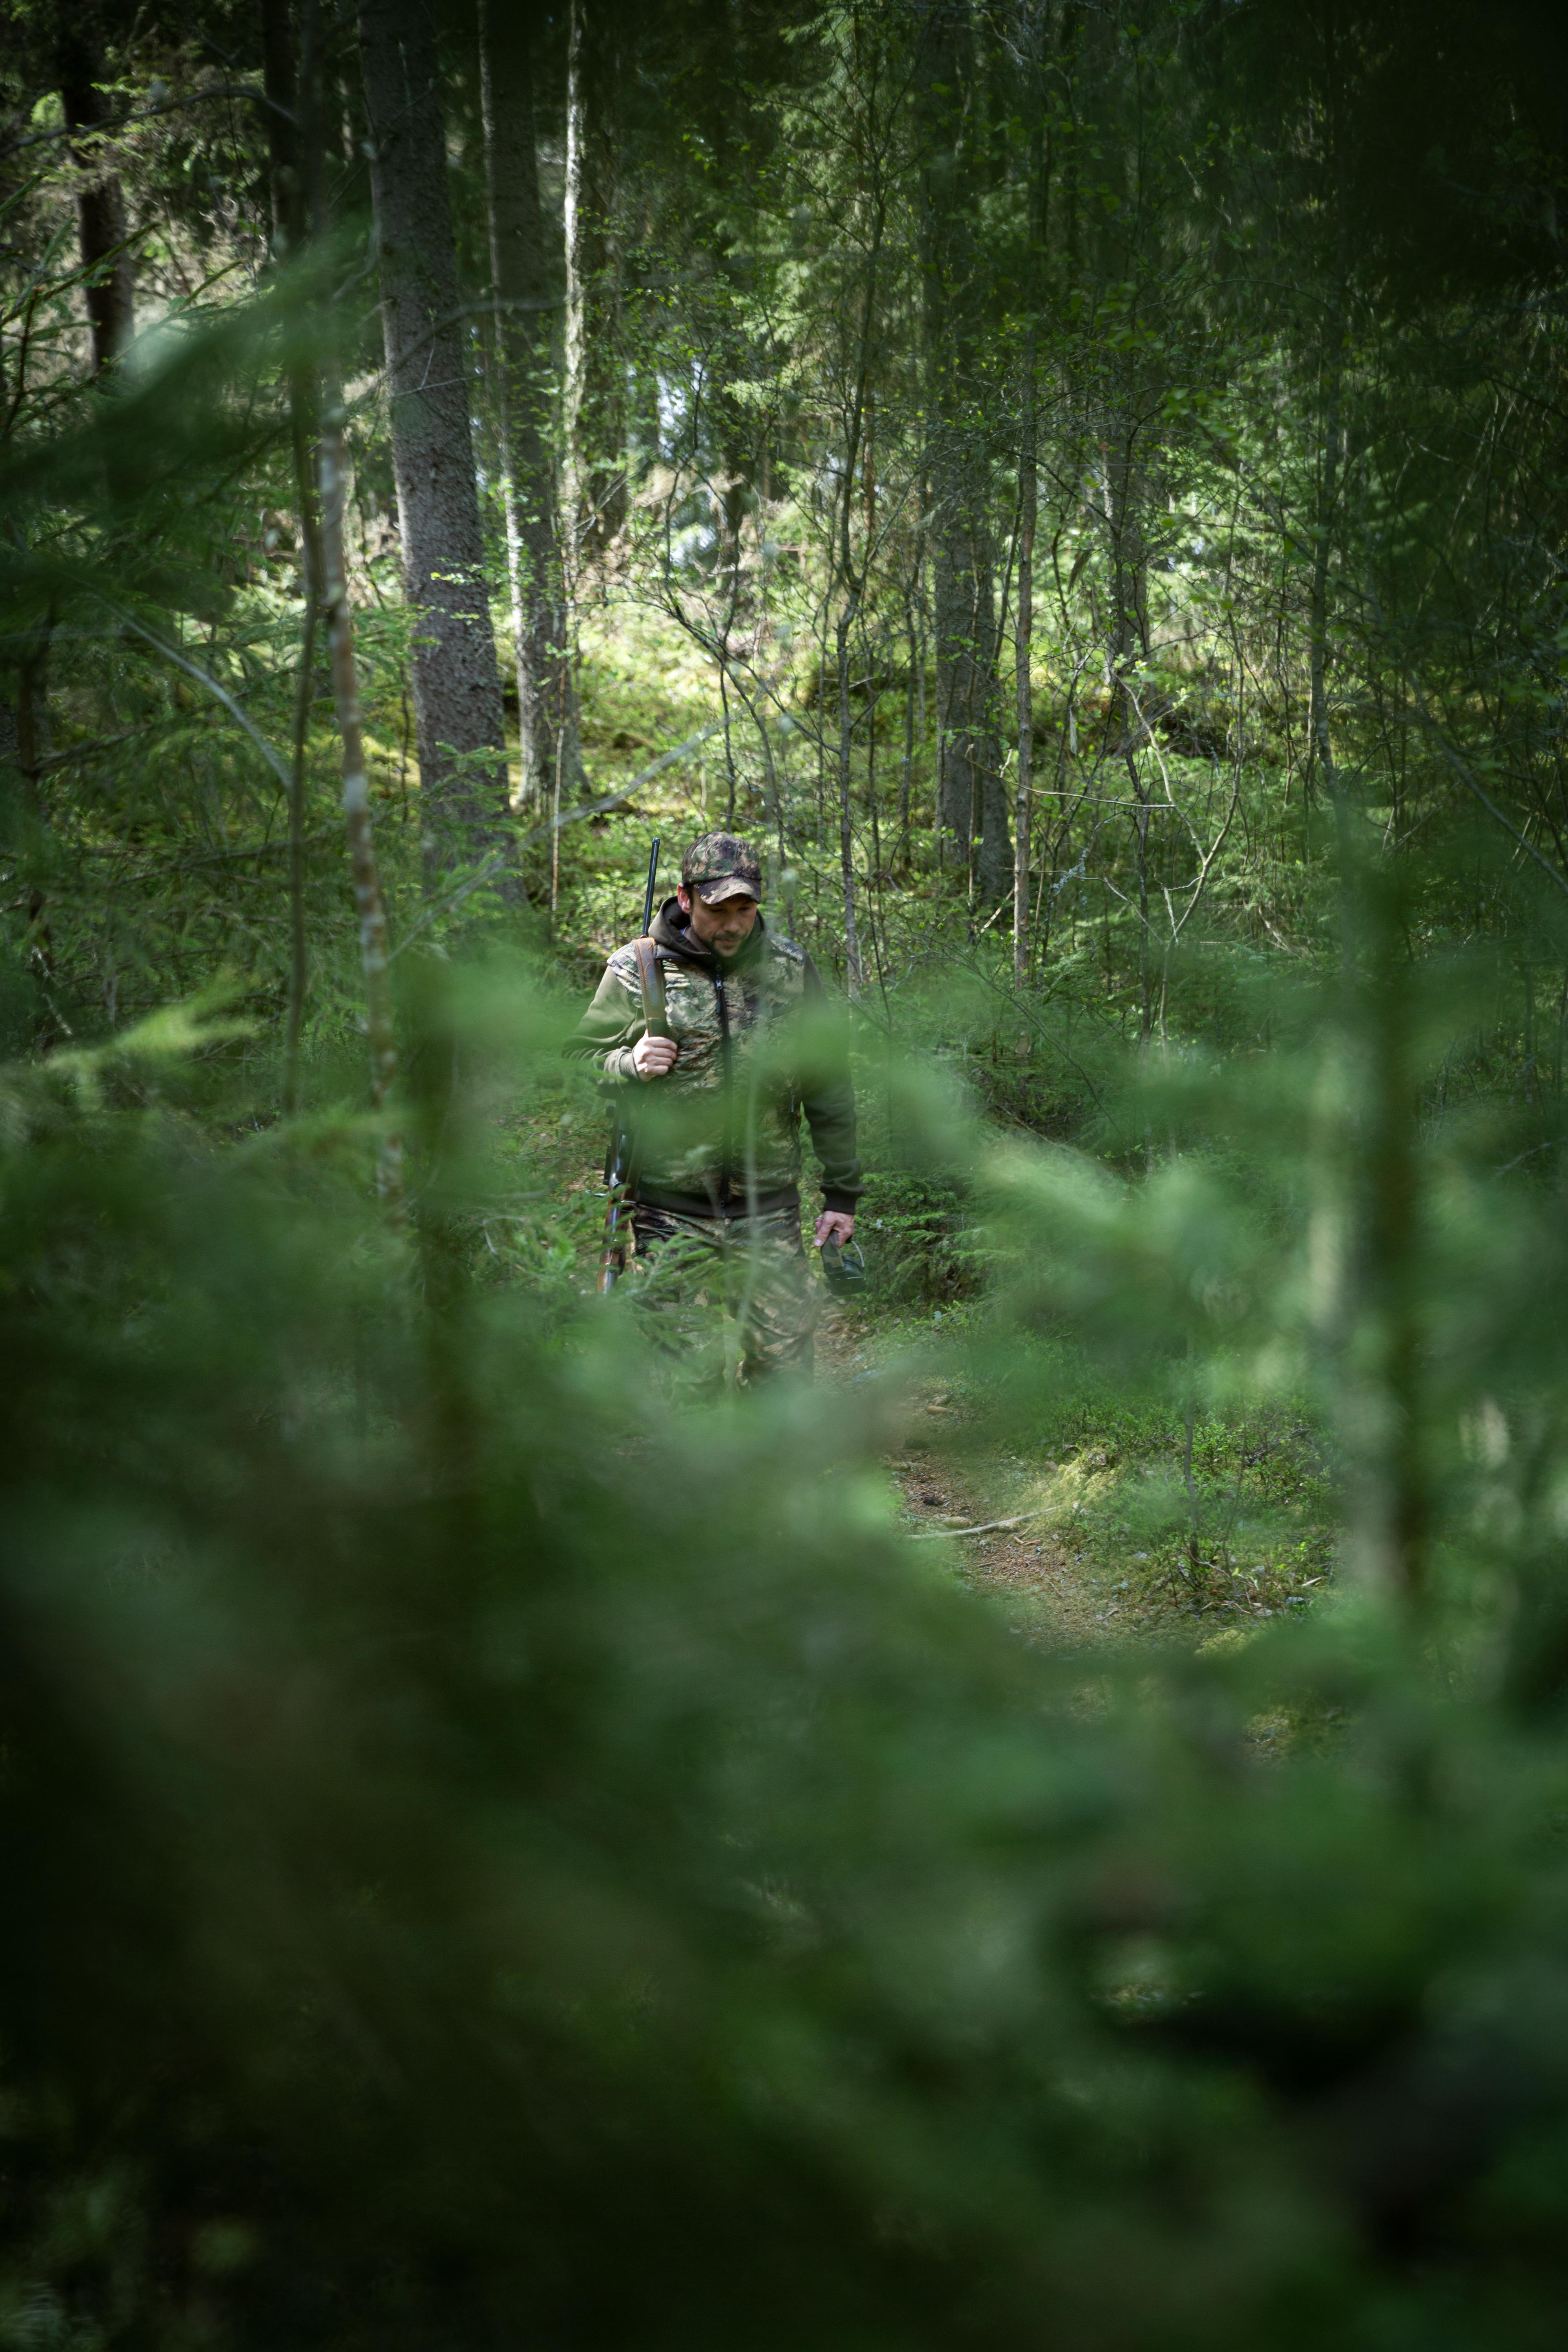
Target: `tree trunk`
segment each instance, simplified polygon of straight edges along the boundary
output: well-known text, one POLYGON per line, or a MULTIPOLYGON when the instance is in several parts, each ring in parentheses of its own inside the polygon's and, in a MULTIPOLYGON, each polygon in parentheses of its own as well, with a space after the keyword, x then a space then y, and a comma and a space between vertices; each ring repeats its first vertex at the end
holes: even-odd
POLYGON ((614 101, 618 62, 605 8, 592 0, 572 0, 569 32, 567 140, 564 211, 567 279, 566 361, 567 430, 577 542, 586 555, 603 554, 626 523, 625 404, 621 376, 619 258, 616 233, 617 157, 614 101))
POLYGON ((917 728, 919 667, 923 656, 920 646, 916 619, 920 571, 920 545, 917 538, 912 583, 906 590, 904 615, 908 653, 908 673, 906 684, 904 740, 900 780, 898 827, 900 864, 907 867, 910 852, 911 790, 912 771, 917 728))
POLYGON ((1328 314, 1323 368, 1325 399, 1318 477, 1310 616, 1309 786, 1315 766, 1321 772, 1339 822, 1342 858, 1345 844, 1345 815, 1341 798, 1329 719, 1327 686, 1330 554, 1338 503, 1348 285, 1346 201, 1339 121, 1339 72, 1332 12, 1323 23, 1330 150, 1336 246, 1334 279, 1328 314))
POLYGON ((933 567, 937 635, 937 685, 940 733, 939 822, 944 858, 962 862, 980 899, 994 905, 1005 896, 1012 877, 1012 856, 995 705, 998 645, 995 607, 994 548, 982 489, 966 480, 962 467, 948 487, 945 511, 938 510, 933 533, 933 567))
POLYGON ((939 866, 954 865, 968 869, 973 782, 961 753, 957 722, 962 670, 967 639, 966 620, 971 599, 964 594, 964 565, 938 469, 933 461, 933 488, 942 502, 932 516, 932 589, 935 653, 937 725, 936 831, 939 866))
MULTIPOLYGON (((16 762, 21 780, 21 806, 31 864, 48 817, 44 788, 44 767, 52 749, 52 728, 47 695, 48 623, 36 635, 18 668, 15 726, 16 741, 16 762)), ((36 866, 26 883, 29 959, 35 970, 46 982, 53 976, 54 961, 47 899, 36 866)))
POLYGON ((85 296, 91 335, 93 376, 100 376, 122 357, 134 331, 134 281, 132 257, 126 247, 129 225, 120 174, 105 165, 101 136, 113 123, 112 107, 98 85, 108 78, 101 47, 89 25, 79 20, 75 27, 61 34, 57 53, 57 73, 65 119, 73 134, 69 143, 72 159, 81 175, 77 192, 79 247, 86 281, 85 296))
POLYGON ((1318 495, 1309 625, 1310 706, 1309 710, 1309 781, 1315 767, 1333 801, 1337 783, 1328 711, 1328 590, 1331 545, 1338 492, 1343 342, 1343 290, 1336 289, 1327 336, 1326 396, 1319 467, 1318 495))
MULTIPOLYGON (((308 864, 305 817, 310 716, 315 694, 315 651, 322 572, 312 451, 315 434, 316 389, 310 368, 296 357, 286 374, 299 518, 303 619, 296 695, 289 805, 289 961, 283 1055, 282 1108, 287 1116, 299 1110, 300 1047, 309 980, 306 894, 308 864)), ((261 0, 261 40, 270 171, 273 261, 278 265, 302 257, 310 234, 306 159, 317 136, 318 114, 314 102, 316 0, 305 0, 302 58, 296 62, 289 0, 261 0)))
MULTIPOLYGON (((747 137, 745 115, 732 101, 748 76, 741 17, 731 0, 694 0, 689 37, 706 68, 693 93, 693 130, 706 145, 712 184, 725 190, 725 203, 708 221, 705 241, 717 285, 733 299, 717 311, 718 335, 709 345, 703 396, 719 457, 714 487, 717 598, 725 613, 725 637, 738 616, 749 619, 755 607, 752 583, 744 577, 746 518, 751 488, 766 471, 765 449, 758 447, 760 418, 734 393, 731 386, 755 378, 767 365, 744 323, 756 234, 756 152, 747 137)), ((758 530, 759 555, 765 532, 758 530)))
POLYGON ((980 897, 994 903, 1007 892, 1013 865, 994 702, 997 638, 994 603, 994 553, 988 512, 985 454, 969 416, 964 388, 985 330, 976 304, 984 276, 973 244, 980 191, 963 100, 976 75, 969 14, 958 0, 929 0, 921 47, 922 308, 928 407, 931 419, 932 565, 939 737, 937 804, 939 859, 964 865, 980 897))
MULTIPOLYGON (((458 313, 457 267, 436 52, 421 0, 360 0, 359 32, 367 113, 405 598, 415 626, 413 688, 420 775, 426 887, 446 870, 503 852, 507 842, 508 791, 502 697, 484 577, 484 552, 472 456, 467 341, 458 313)), ((501 895, 516 899, 522 892, 514 866, 502 868, 501 895)))
POLYGON ((849 647, 854 617, 853 601, 847 601, 837 623, 838 732, 837 746, 840 870, 845 929, 846 981, 851 998, 858 994, 862 977, 858 932, 854 851, 851 757, 853 721, 849 680, 849 647))
MULTIPOLYGON (((397 1057, 390 980, 386 919, 374 847, 357 679, 352 610, 348 594, 343 526, 347 478, 343 413, 340 403, 329 402, 321 439, 321 496, 323 582, 334 703, 342 742, 343 783, 342 801, 359 929, 371 1056, 372 1098, 378 1110, 386 1105, 397 1077, 397 1057)), ((391 1133, 383 1139, 378 1160, 378 1190, 390 1214, 400 1216, 403 1203, 402 1139, 391 1133)))
POLYGON ((1148 656, 1147 546, 1142 522, 1143 469, 1132 386, 1123 385, 1123 398, 1112 407, 1104 426, 1103 509, 1110 562, 1110 607, 1107 649, 1108 681, 1114 702, 1118 748, 1127 771, 1136 808, 1134 843, 1139 918, 1140 1048, 1146 1052, 1152 1032, 1152 969, 1150 923, 1149 807, 1140 749, 1148 726, 1132 670, 1148 656))
POLYGON ((1048 125, 1044 74, 1045 12, 1026 5, 1019 12, 1020 53, 1026 62, 1029 131, 1026 191, 1029 244, 1025 279, 1028 322, 1024 352, 1019 468, 1018 582, 1016 613, 1016 767, 1015 806, 1014 936, 1015 983, 1021 989, 1027 983, 1031 958, 1029 887, 1033 822, 1034 720, 1032 686, 1034 552, 1038 499, 1038 340, 1046 273, 1053 145, 1048 125))
POLYGON ((561 738, 567 780, 574 788, 581 772, 564 578, 558 536, 553 452, 551 438, 551 277, 538 176, 531 64, 525 25, 490 0, 479 0, 479 20, 489 246, 496 320, 498 411, 518 693, 523 795, 540 800, 553 788, 561 738))
MULTIPOLYGON (((879 172, 869 180, 867 194, 871 208, 870 229, 860 308, 858 343, 847 424, 839 516, 837 567, 844 601, 837 620, 838 750, 840 864, 845 919, 847 981, 850 995, 858 994, 862 975, 855 878, 851 761, 853 726, 849 681, 849 653, 852 632, 864 609, 874 537, 874 493, 868 475, 866 492, 867 524, 857 564, 854 523, 856 487, 863 453, 868 457, 872 352, 879 285, 879 268, 887 213, 887 194, 879 172)), ((874 804, 874 757, 868 751, 867 797, 874 804)), ((868 713, 868 744, 871 741, 875 720, 874 700, 868 713)))
POLYGON ((1033 816, 1033 711, 1032 696, 1033 559, 1037 497, 1035 338, 1031 331, 1025 352, 1024 430, 1019 468, 1018 572, 1016 622, 1016 770, 1015 800, 1014 943, 1015 982, 1021 988, 1027 981, 1029 949, 1028 891, 1033 816))
POLYGON ((1013 864, 1006 789, 1002 772, 1002 748, 997 703, 1000 642, 996 614, 993 539, 987 522, 973 530, 976 551, 973 576, 973 621, 963 751, 971 780, 971 831, 974 887, 982 903, 993 907, 1004 900, 1011 883, 1013 864))
POLYGON ((268 145, 272 258, 275 265, 299 257, 309 236, 301 129, 300 82, 289 0, 260 0, 259 13, 265 102, 263 113, 268 145))

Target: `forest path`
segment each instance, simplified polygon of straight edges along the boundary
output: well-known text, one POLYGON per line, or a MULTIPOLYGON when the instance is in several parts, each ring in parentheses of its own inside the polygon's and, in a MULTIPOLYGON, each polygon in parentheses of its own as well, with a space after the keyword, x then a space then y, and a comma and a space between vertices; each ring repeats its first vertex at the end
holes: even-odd
MULTIPOLYGON (((910 1533, 936 1546, 944 1563, 964 1587, 994 1600, 1025 1639, 1072 1651, 1171 1635, 1191 1639, 1194 1622, 1174 1610, 1152 1607, 1132 1580, 1096 1563, 1071 1530, 1075 1491, 1095 1477, 1093 1466, 1026 1463, 1015 1454, 974 1443, 973 1415, 935 1370, 913 1379, 900 1439, 881 1457, 910 1533)), ((846 1384, 875 1375, 898 1337, 867 1313, 847 1313, 835 1306, 825 1309, 817 1335, 818 1374, 825 1382, 846 1384)))

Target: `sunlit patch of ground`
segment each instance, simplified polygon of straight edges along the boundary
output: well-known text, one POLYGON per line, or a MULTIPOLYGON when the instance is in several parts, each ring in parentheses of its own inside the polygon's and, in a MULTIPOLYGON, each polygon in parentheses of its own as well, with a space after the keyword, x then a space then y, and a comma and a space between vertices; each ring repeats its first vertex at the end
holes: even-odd
MULTIPOLYGON (((1176 1634, 1189 1642, 1205 1631, 1173 1607, 1149 1601, 1132 1578, 1097 1566, 1074 1527, 1083 1510, 1113 1488, 1116 1474, 1103 1455, 1029 1465, 974 1444, 973 1414, 962 1393, 933 1368, 911 1379, 900 1441, 884 1459, 908 1531, 938 1550, 954 1575, 970 1589, 995 1599, 1019 1632, 1034 1642, 1071 1649, 1176 1634)), ((817 1342, 818 1378, 844 1383, 869 1378, 909 1346, 910 1332, 829 1307, 824 1314, 817 1342)), ((940 1360, 944 1342, 922 1333, 922 1354, 940 1360)))

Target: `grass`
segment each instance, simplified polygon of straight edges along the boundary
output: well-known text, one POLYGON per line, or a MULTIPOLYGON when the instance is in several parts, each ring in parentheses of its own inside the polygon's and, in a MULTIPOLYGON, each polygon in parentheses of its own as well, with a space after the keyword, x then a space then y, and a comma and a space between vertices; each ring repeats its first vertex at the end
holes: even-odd
POLYGON ((969 1477, 984 1489, 992 1517, 1030 1512, 1033 1523, 1121 1613, 1146 1618, 1181 1614, 1239 1622, 1303 1608, 1331 1581, 1337 1542, 1339 1498, 1323 1434, 1303 1405, 1280 1402, 1197 1415, 1189 1433, 1184 1412, 1169 1389, 1116 1379, 1065 1339, 1037 1343, 1021 1361, 1014 1339, 1003 1362, 989 1345, 984 1310, 977 1301, 953 1318, 952 1339, 962 1344, 968 1410, 952 1442, 969 1454, 969 1477))

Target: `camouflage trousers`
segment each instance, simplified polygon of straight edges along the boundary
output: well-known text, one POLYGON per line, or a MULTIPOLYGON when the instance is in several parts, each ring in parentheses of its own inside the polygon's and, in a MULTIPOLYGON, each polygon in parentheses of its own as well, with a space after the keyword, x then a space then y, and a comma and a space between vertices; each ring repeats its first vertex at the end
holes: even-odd
POLYGON ((782 1372, 811 1375, 817 1294, 803 1249, 798 1207, 780 1213, 731 1219, 688 1215, 638 1203, 632 1213, 636 1252, 627 1268, 627 1286, 658 1344, 678 1365, 682 1384, 700 1389, 753 1384, 782 1372))

